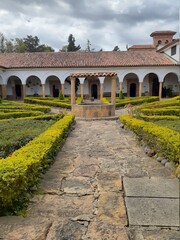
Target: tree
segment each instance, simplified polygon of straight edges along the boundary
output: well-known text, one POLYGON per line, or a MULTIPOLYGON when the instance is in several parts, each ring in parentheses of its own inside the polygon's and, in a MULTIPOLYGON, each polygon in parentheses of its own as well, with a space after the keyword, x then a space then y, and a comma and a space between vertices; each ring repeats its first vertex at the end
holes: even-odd
POLYGON ((89 39, 87 41, 87 47, 85 51, 87 52, 91 52, 95 50, 94 48, 91 48, 91 43, 89 39))
POLYGON ((39 43, 40 41, 38 37, 36 36, 33 37, 32 35, 27 35, 27 37, 23 39, 25 46, 25 51, 28 52, 37 52, 37 47, 38 49, 39 43))
POLYGON ((115 46, 113 50, 111 51, 120 51, 119 47, 117 46, 119 45, 115 46))
POLYGON ((77 51, 81 49, 80 45, 76 46, 75 43, 75 39, 73 35, 71 33, 68 38, 68 42, 67 51, 70 52, 77 51))
POLYGON ((38 52, 54 52, 54 49, 50 46, 43 44, 41 45, 39 45, 36 50, 38 52))
POLYGON ((1 32, 0 34, 0 53, 4 53, 5 51, 5 42, 6 40, 3 34, 1 32))
POLYGON ((24 40, 20 38, 16 38, 15 41, 15 52, 21 53, 25 52, 25 45, 24 40))
POLYGON ((68 45, 65 45, 58 51, 63 52, 67 52, 68 50, 67 51, 68 45))
POLYGON ((6 38, 5 43, 5 52, 10 53, 15 51, 14 44, 13 45, 13 40, 7 40, 6 38))

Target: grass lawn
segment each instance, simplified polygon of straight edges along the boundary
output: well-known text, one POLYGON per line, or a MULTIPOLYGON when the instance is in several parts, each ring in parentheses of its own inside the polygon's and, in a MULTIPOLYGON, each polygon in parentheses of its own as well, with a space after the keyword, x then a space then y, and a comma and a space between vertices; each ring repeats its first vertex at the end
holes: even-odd
POLYGON ((48 120, 50 121, 42 120, 19 120, 11 119, 13 120, 1 121, 0 122, 0 158, 2 157, 6 157, 13 152, 24 145, 35 137, 37 136, 44 131, 56 121, 54 120, 48 120))
POLYGON ((179 132, 180 134, 180 120, 173 121, 171 120, 159 120, 154 122, 157 123, 155 124, 162 126, 167 127, 171 129, 179 132))

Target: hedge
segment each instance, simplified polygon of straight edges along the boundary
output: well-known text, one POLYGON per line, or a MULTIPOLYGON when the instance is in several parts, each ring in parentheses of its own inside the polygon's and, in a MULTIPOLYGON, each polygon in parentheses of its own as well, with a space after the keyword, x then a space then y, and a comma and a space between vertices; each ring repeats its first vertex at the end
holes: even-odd
POLYGON ((101 97, 101 102, 105 104, 109 104, 109 100, 108 102, 107 98, 103 97, 102 99, 101 97))
POLYGON ((50 163, 52 158, 60 147, 64 140, 64 138, 73 121, 75 116, 72 114, 68 114, 50 127, 44 132, 20 149, 14 152, 11 156, 1 160, 0 163, 0 213, 3 214, 4 210, 9 211, 15 213, 21 204, 21 206, 27 201, 28 195, 32 188, 38 184, 39 179, 42 175, 43 168, 47 168, 50 163))
POLYGON ((122 107, 128 104, 136 105, 138 104, 147 103, 154 102, 159 100, 159 97, 139 97, 139 98, 127 100, 126 98, 122 100, 116 99, 116 107, 122 107))
MULTIPOLYGON (((53 120, 58 120, 60 119, 65 115, 61 114, 48 114, 46 115, 40 115, 36 116, 24 117, 16 118, 16 121, 21 120, 47 120, 47 121, 52 119, 53 120)), ((4 119, 0 120, 0 122, 9 121, 11 121, 11 119, 4 119)))
POLYGON ((132 130, 139 136, 156 152, 162 155, 165 155, 168 160, 172 161, 176 164, 180 164, 179 154, 180 148, 179 133, 166 127, 159 126, 151 122, 145 122, 145 121, 134 118, 128 115, 124 115, 119 117, 120 121, 126 126, 130 129, 132 130))
POLYGON ((1 105, 0 106, 0 111, 14 111, 12 110, 17 111, 28 111, 26 110, 35 111, 40 111, 46 113, 50 112, 51 110, 51 108, 50 107, 40 106, 34 106, 30 104, 23 104, 25 103, 21 104, 17 105, 19 106, 15 105, 7 105, 9 104, 3 105, 5 104, 1 105))
POLYGON ((63 102, 58 101, 46 100, 42 100, 31 98, 26 97, 25 99, 24 97, 24 102, 27 103, 36 104, 50 106, 57 107, 66 108, 70 109, 71 108, 71 104, 63 102))
POLYGON ((163 108, 159 108, 155 109, 142 109, 141 112, 142 113, 149 116, 156 115, 169 115, 180 116, 180 110, 178 109, 171 108, 173 109, 171 109, 167 108, 169 109, 163 108))
POLYGON ((139 117, 144 120, 151 121, 166 120, 179 120, 179 116, 174 116, 166 115, 160 116, 158 115, 148 116, 141 114, 139 117))
POLYGON ((21 112, 17 112, 1 113, 0 111, 0 119, 7 119, 14 118, 27 117, 34 116, 43 115, 44 113, 40 111, 25 111, 21 112))

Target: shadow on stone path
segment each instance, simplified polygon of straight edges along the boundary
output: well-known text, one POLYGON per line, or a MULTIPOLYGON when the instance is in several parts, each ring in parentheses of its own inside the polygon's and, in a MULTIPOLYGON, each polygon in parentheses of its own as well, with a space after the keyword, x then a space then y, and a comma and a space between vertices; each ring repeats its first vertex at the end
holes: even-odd
MULTIPOLYGON (((57 155, 56 160, 44 177, 40 183, 43 193, 34 197, 30 204, 26 218, 16 217, 0 217, 0 239, 9 240, 83 240, 126 240, 130 239, 135 240, 175 240, 179 239, 179 234, 177 226, 171 228, 156 226, 141 226, 130 224, 127 215, 125 204, 123 179, 126 178, 127 186, 129 178, 149 179, 153 178, 163 180, 175 180, 169 169, 165 168, 153 158, 148 157, 140 146, 138 146, 133 134, 126 130, 120 128, 118 121, 100 121, 77 121, 74 129, 70 134, 63 148, 57 155)), ((127 187, 127 196, 131 190, 127 187)))

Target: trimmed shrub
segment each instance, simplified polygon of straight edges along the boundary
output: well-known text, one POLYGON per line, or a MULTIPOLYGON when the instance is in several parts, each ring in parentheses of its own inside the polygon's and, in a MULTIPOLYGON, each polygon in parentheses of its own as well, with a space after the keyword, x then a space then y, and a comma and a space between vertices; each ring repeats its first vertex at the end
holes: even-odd
POLYGON ((59 91, 59 97, 58 95, 59 100, 64 100, 64 94, 63 96, 62 91, 59 91))
POLYGON ((43 169, 48 167, 47 166, 52 162, 52 158, 55 154, 62 144, 70 126, 74 119, 74 114, 68 114, 50 127, 46 131, 35 138, 23 147, 15 152, 9 157, 0 161, 0 209, 1 215, 5 210, 15 213, 17 209, 21 206, 21 208, 26 201, 27 203, 28 195, 31 191, 31 188, 37 185, 40 177, 42 176, 43 169))
POLYGON ((5 112, 12 111, 19 111, 17 110, 22 111, 40 111, 46 113, 50 112, 51 110, 51 108, 50 107, 40 106, 33 105, 29 104, 23 104, 25 103, 17 105, 12 105, 8 104, 4 105, 4 104, 0 106, 0 111, 7 111, 5 112))
POLYGON ((135 105, 145 103, 154 102, 159 100, 159 97, 141 97, 133 99, 128 99, 127 101, 126 97, 124 100, 116 99, 116 107, 123 107, 128 104, 130 104, 135 105))
POLYGON ((71 108, 71 104, 64 102, 57 101, 45 100, 40 100, 36 98, 29 98, 31 97, 27 98, 27 96, 24 100, 25 103, 29 103, 43 105, 57 107, 66 108, 70 109, 71 108))
POLYGON ((139 117, 144 120, 151 121, 166 120, 179 120, 179 117, 177 116, 172 116, 166 115, 160 116, 158 115, 148 116, 141 114, 139 117))
POLYGON ((108 102, 107 98, 103 97, 102 99, 101 97, 101 102, 105 104, 109 104, 109 100, 108 102))
POLYGON ((159 116, 164 115, 169 115, 180 116, 180 110, 178 109, 173 109, 175 108, 171 109, 163 108, 158 108, 156 109, 141 109, 141 113, 142 113, 149 116, 156 115, 161 115, 159 116))
POLYGON ((121 90, 119 93, 119 99, 124 99, 125 98, 123 92, 121 90))
POLYGON ((84 100, 80 97, 79 96, 76 100, 76 104, 81 104, 83 101, 84 100))
POLYGON ((166 127, 159 126, 151 122, 146 122, 142 120, 137 119, 127 115, 125 115, 119 117, 120 121, 126 126, 133 131, 140 137, 156 152, 165 155, 168 160, 173 161, 176 165, 180 164, 180 160, 179 155, 180 148, 179 133, 166 127))
POLYGON ((20 112, 15 112, 1 113, 0 111, 0 119, 6 119, 15 118, 26 117, 35 116, 42 115, 45 113, 38 111, 24 111, 20 112))

